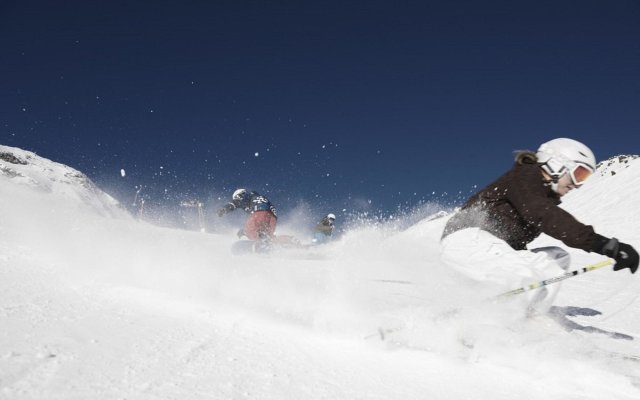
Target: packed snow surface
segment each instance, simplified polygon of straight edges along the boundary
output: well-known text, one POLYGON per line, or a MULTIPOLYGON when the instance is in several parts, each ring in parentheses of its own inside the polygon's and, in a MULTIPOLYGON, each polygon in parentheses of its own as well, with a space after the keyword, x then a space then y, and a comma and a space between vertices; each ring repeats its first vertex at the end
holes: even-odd
MULTIPOLYGON (((234 232, 215 234, 156 227, 128 216, 119 206, 78 171, 15 148, 0 147, 0 398, 13 399, 493 399, 640 399, 640 273, 612 272, 610 266, 566 280, 555 305, 597 309, 601 315, 570 317, 579 324, 633 336, 635 340, 614 339, 605 334, 580 330, 567 331, 546 316, 524 317, 517 300, 500 303, 481 299, 478 288, 442 267, 438 262, 439 236, 447 217, 427 218, 405 230, 392 223, 363 224, 348 231, 338 241, 309 250, 233 257, 229 249, 236 239, 234 232)), ((598 232, 640 248, 640 161, 634 157, 606 164, 606 173, 595 174, 584 187, 567 195, 563 206, 598 232)), ((571 249, 573 269, 603 260, 602 256, 571 249)), ((560 244, 543 236, 534 245, 560 244)))

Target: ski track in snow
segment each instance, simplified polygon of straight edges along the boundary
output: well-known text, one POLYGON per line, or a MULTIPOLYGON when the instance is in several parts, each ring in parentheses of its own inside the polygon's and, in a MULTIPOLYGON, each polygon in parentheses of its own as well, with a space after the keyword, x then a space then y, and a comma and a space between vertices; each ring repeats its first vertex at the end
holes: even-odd
MULTIPOLYGON (((438 267, 438 238, 445 219, 425 220, 402 232, 385 225, 353 229, 338 242, 319 249, 325 260, 304 260, 260 256, 232 257, 229 250, 236 237, 230 234, 205 234, 155 227, 107 210, 103 200, 85 203, 87 187, 58 182, 41 191, 42 174, 29 175, 29 166, 10 166, 31 179, 16 180, 0 174, 0 371, 0 399, 455 399, 478 398, 505 399, 640 399, 640 361, 624 355, 640 355, 640 281, 626 272, 596 271, 565 281, 556 305, 588 307, 601 311, 602 315, 570 317, 572 321, 634 336, 636 340, 616 340, 603 335, 578 331, 566 332, 548 317, 521 319, 509 303, 502 308, 473 302, 485 295, 438 267), (390 331, 383 342, 377 335, 379 327, 390 331)), ((569 195, 565 204, 578 218, 593 224, 600 233, 616 236, 640 249, 640 237, 628 221, 640 221, 634 188, 640 183, 640 167, 636 164, 611 176, 597 176, 576 195, 569 195), (604 199, 601 192, 620 194, 604 199)), ((575 268, 599 260, 599 256, 572 250, 575 268)), ((45 164, 52 174, 69 174, 68 166, 45 164)), ((558 244, 544 236, 536 245, 558 244)))

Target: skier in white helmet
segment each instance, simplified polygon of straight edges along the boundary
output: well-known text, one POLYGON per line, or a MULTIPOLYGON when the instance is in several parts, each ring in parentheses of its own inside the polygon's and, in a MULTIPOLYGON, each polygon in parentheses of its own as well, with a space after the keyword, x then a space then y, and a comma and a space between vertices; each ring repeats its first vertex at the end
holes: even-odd
POLYGON ((324 243, 329 240, 332 236, 335 227, 334 223, 336 219, 335 214, 329 213, 321 219, 314 229, 314 237, 312 241, 313 243, 318 244, 324 243))
POLYGON ((589 176, 595 172, 596 164, 595 156, 589 148, 580 142, 571 139, 559 138, 542 144, 536 153, 537 162, 550 181, 550 188, 560 196, 564 195, 574 188, 580 187, 589 176))
MULTIPOLYGON (((596 233, 593 227, 582 223, 560 207, 561 197, 573 190, 581 187, 596 168, 596 160, 591 150, 580 142, 565 137, 542 143, 537 152, 523 151, 517 153, 514 166, 495 181, 471 197, 447 223, 441 239, 442 250, 441 261, 475 281, 493 284, 497 293, 557 275, 570 266, 569 254, 560 247, 549 247, 527 250, 527 245, 542 233, 562 241, 567 246, 605 255, 615 260, 614 272, 628 268, 632 274, 638 270, 638 254, 633 247, 614 238, 608 238, 596 233)), ((530 312, 546 312, 561 284, 557 283, 529 293, 526 309, 530 312)))

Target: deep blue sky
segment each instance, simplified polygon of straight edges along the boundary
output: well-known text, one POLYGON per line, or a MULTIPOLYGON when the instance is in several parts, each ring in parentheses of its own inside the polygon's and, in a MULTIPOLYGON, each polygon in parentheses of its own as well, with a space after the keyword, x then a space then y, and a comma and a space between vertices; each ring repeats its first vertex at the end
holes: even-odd
POLYGON ((512 150, 537 147, 543 141, 565 135, 588 143, 599 159, 640 150, 640 2, 636 1, 330 1, 130 1, 4 1, 0 5, 0 144, 20 147, 79 169, 124 202, 131 202, 136 186, 143 185, 150 202, 173 202, 186 197, 210 198, 241 186, 266 192, 283 212, 302 198, 318 206, 319 212, 368 207, 388 212, 426 200, 462 201, 477 187, 482 187, 510 167, 512 150))

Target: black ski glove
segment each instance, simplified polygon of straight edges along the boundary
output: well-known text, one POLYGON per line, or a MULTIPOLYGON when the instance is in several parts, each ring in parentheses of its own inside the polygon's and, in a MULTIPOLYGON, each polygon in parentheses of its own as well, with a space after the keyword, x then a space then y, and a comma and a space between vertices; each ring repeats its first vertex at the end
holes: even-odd
POLYGON ((227 203, 223 208, 219 209, 217 213, 219 217, 221 217, 225 215, 227 213, 234 210, 235 208, 235 206, 233 204, 229 203, 227 203))
POLYGON ((599 250, 595 250, 597 253, 602 254, 615 259, 616 263, 613 269, 615 271, 619 271, 628 267, 633 275, 637 271, 639 264, 639 255, 633 247, 627 244, 620 242, 615 238, 608 239, 598 235, 599 236, 596 242, 603 246, 599 250))

